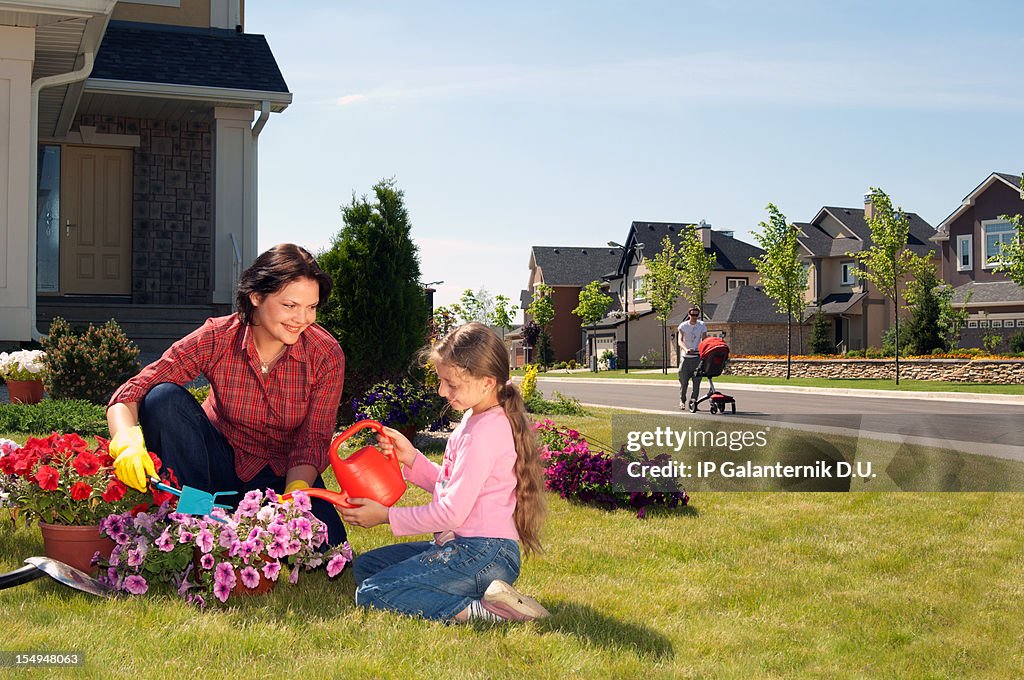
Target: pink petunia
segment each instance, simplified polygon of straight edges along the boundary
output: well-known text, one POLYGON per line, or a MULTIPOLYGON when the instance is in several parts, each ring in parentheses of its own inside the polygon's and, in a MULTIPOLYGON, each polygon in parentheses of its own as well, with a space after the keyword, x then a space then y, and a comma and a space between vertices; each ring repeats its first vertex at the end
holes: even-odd
POLYGON ((293 585, 297 583, 299 576, 299 572, 300 570, 298 566, 293 567, 289 576, 289 582, 293 585))
POLYGON ((342 554, 337 554, 329 561, 326 568, 328 576, 332 578, 338 575, 344 568, 348 561, 342 554))
POLYGON ((267 554, 274 559, 279 559, 285 557, 289 554, 287 551, 287 543, 278 539, 274 539, 267 548, 267 554))
POLYGON ((242 569, 240 573, 241 580, 245 587, 251 589, 257 587, 260 581, 259 573, 255 569, 250 566, 247 566, 242 569))
POLYGON ((262 570, 264 577, 272 581, 276 581, 281 569, 281 565, 277 560, 266 563, 262 570))
POLYGON ((203 553, 209 553, 213 550, 214 540, 213 535, 208 529, 203 529, 196 535, 196 543, 197 545, 203 553))
POLYGON ((170 534, 170 530, 166 528, 155 541, 155 544, 161 552, 168 552, 173 550, 175 544, 170 534))
POLYGON ((201 568, 205 570, 209 570, 213 568, 215 560, 212 554, 207 553, 202 555, 200 559, 200 564, 201 568))
POLYGON ((124 582, 124 587, 130 594, 139 595, 145 594, 148 590, 148 583, 142 576, 136 575, 131 575, 126 578, 124 582))
POLYGON ((222 562, 216 565, 214 579, 216 583, 221 583, 227 585, 229 589, 234 587, 237 582, 234 570, 231 564, 226 562, 222 562))
POLYGON ((214 584, 213 590, 215 597, 223 603, 227 600, 233 588, 219 582, 214 584))

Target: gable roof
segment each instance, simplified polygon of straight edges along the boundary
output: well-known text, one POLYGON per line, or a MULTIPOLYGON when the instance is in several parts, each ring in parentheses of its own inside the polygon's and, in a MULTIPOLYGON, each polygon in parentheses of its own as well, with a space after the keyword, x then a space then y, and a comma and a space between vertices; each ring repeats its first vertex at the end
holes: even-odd
POLYGON ((615 269, 622 255, 622 249, 610 247, 553 246, 555 247, 533 246, 531 250, 531 264, 541 268, 544 283, 551 286, 577 286, 582 287, 594 280, 599 280, 615 269))
MULTIPOLYGON (((756 246, 734 238, 729 232, 710 230, 711 238, 710 252, 717 256, 714 271, 757 271, 751 262, 749 258, 761 256, 765 252, 756 246)), ((635 241, 645 244, 644 257, 651 258, 660 253, 662 241, 666 236, 679 243, 681 239, 680 234, 684 229, 696 227, 691 223, 679 223, 634 221, 631 225, 627 248, 635 241)), ((618 274, 623 274, 625 259, 624 254, 619 263, 618 274)))
MULTIPOLYGON (((759 286, 738 286, 716 298, 707 305, 707 315, 706 323, 714 323, 787 324, 787 316, 777 310, 776 303, 767 296, 759 286)), ((799 311, 794 319, 799 324, 799 311)))
POLYGON ((239 33, 223 29, 208 29, 119 21, 110 21, 89 79, 216 88, 287 94, 288 88, 264 35, 239 33))
POLYGON ((949 225, 975 204, 976 199, 996 183, 1003 183, 1015 190, 1021 191, 1022 200, 1024 200, 1024 192, 1021 188, 1021 175, 1012 175, 1007 173, 993 172, 967 195, 956 209, 941 222, 933 238, 934 241, 947 241, 949 225))
MULTIPOLYGON (((798 240, 807 252, 813 257, 840 257, 850 253, 860 252, 872 244, 870 228, 866 222, 864 209, 824 206, 810 223, 796 223, 801 230, 798 240), (819 226, 826 216, 830 216, 853 234, 854 238, 834 238, 819 226)), ((908 249, 919 255, 935 255, 937 248, 930 240, 935 233, 934 228, 916 213, 905 212, 909 222, 908 249)))

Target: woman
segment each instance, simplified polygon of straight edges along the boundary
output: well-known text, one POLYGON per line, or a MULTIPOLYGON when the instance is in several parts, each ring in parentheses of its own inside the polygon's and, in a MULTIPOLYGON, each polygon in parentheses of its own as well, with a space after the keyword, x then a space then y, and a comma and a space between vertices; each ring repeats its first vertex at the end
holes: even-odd
MULTIPOLYGON (((152 450, 176 475, 179 483, 210 492, 237 491, 236 502, 246 491, 271 487, 279 492, 324 485, 319 473, 325 469, 343 386, 344 355, 337 341, 315 322, 317 308, 329 298, 332 282, 307 250, 292 244, 281 244, 260 255, 239 279, 235 314, 209 319, 203 326, 171 346, 162 356, 116 390, 108 403, 107 418, 112 437, 110 447, 118 479, 141 491, 155 471, 146 450, 152 450), (211 391, 201 407, 183 386, 201 374, 209 380, 211 391)), ((313 498, 313 513, 328 526, 328 544, 335 545, 345 541, 346 531, 333 505, 313 498)))

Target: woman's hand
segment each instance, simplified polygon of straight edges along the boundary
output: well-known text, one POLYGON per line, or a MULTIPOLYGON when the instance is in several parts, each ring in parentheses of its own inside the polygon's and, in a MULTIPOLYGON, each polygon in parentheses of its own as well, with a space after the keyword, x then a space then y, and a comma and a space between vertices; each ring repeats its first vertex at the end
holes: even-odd
POLYGON ((386 455, 393 453, 397 455, 399 461, 407 467, 411 467, 418 451, 406 437, 396 430, 388 427, 383 427, 387 436, 378 433, 377 438, 378 448, 386 455))
POLYGON ((340 515, 345 523, 365 528, 370 528, 383 523, 388 523, 388 507, 370 499, 352 498, 349 502, 360 507, 352 508, 340 508, 340 515))

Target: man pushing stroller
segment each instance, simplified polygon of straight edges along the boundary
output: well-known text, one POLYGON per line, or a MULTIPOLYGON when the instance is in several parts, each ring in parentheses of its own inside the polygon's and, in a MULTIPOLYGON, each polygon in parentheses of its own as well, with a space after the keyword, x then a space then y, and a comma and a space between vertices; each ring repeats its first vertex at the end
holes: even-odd
POLYGON ((688 384, 693 380, 693 387, 690 399, 693 403, 698 401, 701 376, 698 370, 701 360, 698 349, 701 341, 707 338, 707 327, 701 319, 701 310, 695 306, 688 310, 687 319, 678 325, 677 341, 680 351, 681 362, 678 373, 680 384, 680 409, 687 410, 687 392, 688 384))

